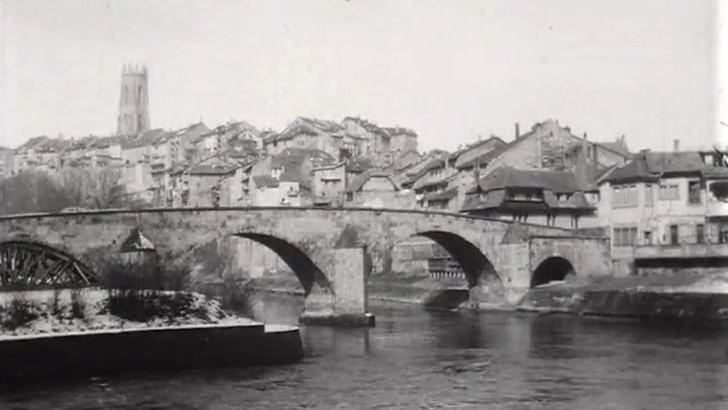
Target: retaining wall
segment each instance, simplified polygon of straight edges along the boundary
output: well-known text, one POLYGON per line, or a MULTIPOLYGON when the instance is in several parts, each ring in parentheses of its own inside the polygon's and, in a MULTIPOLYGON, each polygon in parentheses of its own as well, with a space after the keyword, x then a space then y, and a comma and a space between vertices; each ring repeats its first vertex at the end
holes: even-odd
POLYGON ((124 372, 153 371, 164 371, 204 367, 285 364, 302 360, 303 350, 299 331, 297 327, 267 326, 261 325, 204 325, 167 328, 129 329, 118 330, 10 337, 0 338, 0 359, 3 369, 0 373, 0 386, 5 387, 17 383, 41 379, 92 376, 124 372))

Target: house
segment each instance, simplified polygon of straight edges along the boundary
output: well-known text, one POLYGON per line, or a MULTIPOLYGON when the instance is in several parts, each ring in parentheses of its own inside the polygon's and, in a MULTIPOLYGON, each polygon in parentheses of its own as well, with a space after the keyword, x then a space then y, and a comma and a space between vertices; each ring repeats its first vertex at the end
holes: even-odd
POLYGON ((383 208, 406 209, 411 209, 415 206, 414 193, 406 191, 402 192, 391 179, 387 171, 380 169, 369 169, 354 178, 347 186, 345 192, 345 204, 349 207, 364 207, 383 208))
POLYGON ((166 197, 172 207, 190 207, 229 206, 230 199, 229 186, 225 181, 232 176, 240 165, 220 156, 214 156, 187 166, 178 166, 170 171, 166 183, 166 197))
POLYGON ((701 259, 706 263, 716 263, 723 258, 728 258, 728 210, 721 201, 712 194, 713 187, 728 181, 728 169, 713 165, 713 158, 697 152, 658 152, 642 151, 622 166, 615 167, 604 174, 598 182, 602 200, 599 205, 600 226, 609 227, 613 258, 623 273, 650 267, 658 267, 662 264, 677 266, 689 259, 696 263, 701 259))
POLYGON ((269 155, 276 155, 288 148, 313 149, 325 152, 337 160, 359 156, 361 145, 359 139, 346 134, 342 126, 332 121, 298 117, 280 133, 267 133, 263 139, 263 148, 269 155))
POLYGON ((359 154, 368 157, 377 167, 386 168, 394 165, 396 168, 400 168, 408 161, 412 161, 412 155, 403 155, 408 152, 413 152, 417 155, 417 134, 412 130, 401 127, 382 127, 370 121, 357 117, 345 117, 342 122, 346 135, 361 140, 359 154))
MULTIPOLYGON (((447 159, 433 159, 413 180, 411 189, 415 192, 418 206, 425 208, 431 207, 428 201, 434 195, 440 196, 439 201, 446 200, 445 210, 450 201, 454 196, 446 198, 442 195, 445 191, 452 192, 449 188, 456 170, 449 165, 447 159)), ((439 203, 436 207, 442 210, 443 204, 439 203)))
POLYGON ((384 130, 390 137, 390 150, 398 154, 409 151, 417 151, 418 146, 417 135, 413 130, 397 126, 395 127, 385 127, 384 130))
POLYGON ((467 193, 462 212, 469 214, 514 221, 575 229, 585 227, 597 226, 596 212, 598 199, 596 186, 580 178, 578 174, 570 171, 536 170, 527 170, 504 166, 490 172, 478 182, 477 187, 467 193))
POLYGON ((447 204, 440 204, 453 211, 460 211, 464 202, 466 193, 476 185, 477 178, 476 173, 480 176, 480 169, 486 169, 491 160, 504 151, 504 149, 507 145, 501 138, 494 135, 484 140, 480 139, 477 142, 470 144, 450 155, 447 159, 449 167, 455 170, 454 174, 445 190, 448 194, 438 195, 434 202, 441 202, 447 200, 447 204))
POLYGON ((313 204, 321 206, 340 206, 343 202, 343 196, 346 186, 347 179, 346 168, 346 162, 333 163, 335 164, 317 166, 312 169, 312 184, 313 204))
MULTIPOLYGON (((314 199, 314 194, 312 193, 313 179, 314 178, 312 172, 314 168, 334 163, 333 157, 329 154, 323 151, 315 149, 295 148, 287 148, 278 154, 264 157, 259 160, 251 167, 250 174, 252 177, 259 176, 268 176, 280 182, 295 182, 298 184, 295 192, 301 195, 300 201, 294 202, 304 204, 312 204, 314 199)), ((256 189, 253 185, 249 185, 249 192, 253 193, 256 189)), ((253 198, 254 205, 258 203, 253 198)))
POLYGON ((415 162, 407 166, 395 169, 392 174, 392 181, 403 188, 411 188, 415 181, 421 176, 420 172, 425 168, 428 167, 431 161, 438 159, 446 158, 449 154, 448 152, 440 150, 434 150, 422 155, 416 162, 415 162))
POLYGON ((516 123, 515 139, 508 143, 497 148, 497 155, 490 159, 486 167, 481 169, 483 175, 503 166, 509 166, 519 169, 549 169, 559 171, 574 171, 578 160, 579 156, 585 154, 589 166, 587 170, 593 175, 609 167, 625 163, 630 157, 599 144, 590 141, 585 137, 579 137, 573 134, 568 126, 560 126, 557 120, 548 119, 542 122, 534 124, 529 132, 525 134, 520 134, 519 127, 516 123))
POLYGON ((127 193, 134 198, 150 203, 154 202, 155 198, 153 189, 154 185, 152 181, 152 170, 149 163, 139 162, 132 164, 122 164, 120 167, 121 172, 120 177, 120 184, 124 186, 127 193))
POLYGON ((282 178, 278 179, 268 175, 259 175, 251 177, 251 188, 252 204, 255 206, 289 206, 296 207, 301 206, 300 186, 298 181, 294 180, 285 175, 282 178))

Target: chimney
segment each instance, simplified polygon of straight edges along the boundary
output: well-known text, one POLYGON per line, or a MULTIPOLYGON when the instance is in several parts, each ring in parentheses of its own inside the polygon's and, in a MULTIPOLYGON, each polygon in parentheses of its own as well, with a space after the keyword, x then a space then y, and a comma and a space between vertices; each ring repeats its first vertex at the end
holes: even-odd
POLYGON ((515 123, 515 139, 521 138, 520 137, 519 123, 515 123))
POLYGON ((585 131, 583 134, 583 138, 584 140, 588 140, 587 134, 585 131))
POLYGON ((678 152, 679 150, 679 139, 675 139, 673 142, 673 150, 674 152, 678 152))

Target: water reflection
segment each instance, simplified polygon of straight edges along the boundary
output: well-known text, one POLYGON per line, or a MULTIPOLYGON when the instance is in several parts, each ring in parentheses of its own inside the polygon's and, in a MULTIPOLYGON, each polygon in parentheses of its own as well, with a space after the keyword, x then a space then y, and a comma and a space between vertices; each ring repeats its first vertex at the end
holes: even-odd
MULTIPOLYGON (((306 356, 302 363, 278 367, 195 371, 175 374, 117 377, 69 385, 38 387, 0 397, 0 408, 107 409, 165 408, 208 409, 267 408, 362 408, 587 409, 677 408, 694 409, 728 408, 728 331, 719 329, 691 329, 631 321, 555 315, 536 316, 527 314, 427 312, 412 306, 376 304, 371 308, 378 318, 375 329, 335 329, 327 327, 302 327, 306 356)), ((268 322, 295 323, 303 307, 303 298, 259 295, 253 311, 268 322)))

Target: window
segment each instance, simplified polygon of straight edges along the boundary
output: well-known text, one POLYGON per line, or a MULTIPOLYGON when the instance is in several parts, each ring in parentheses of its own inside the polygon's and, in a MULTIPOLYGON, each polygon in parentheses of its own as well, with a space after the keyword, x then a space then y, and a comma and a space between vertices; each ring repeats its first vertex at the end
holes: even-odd
POLYGON ((696 243, 701 244, 705 242, 705 228, 703 224, 697 224, 696 227, 696 243))
POLYGON ((555 225, 556 215, 551 214, 547 214, 547 224, 548 226, 552 226, 555 225))
POLYGON ((671 225, 669 226, 670 232, 670 244, 677 244, 679 243, 678 230, 678 225, 671 225))
POLYGON ((579 216, 577 215, 573 216, 572 215, 571 223, 571 227, 574 229, 578 229, 579 216))
POLYGON ((613 234, 612 239, 614 246, 630 246, 634 245, 635 239, 637 235, 637 227, 621 227, 619 228, 613 228, 613 234))
POLYGON ((643 234, 643 244, 647 245, 651 245, 652 243, 652 232, 650 231, 644 231, 643 234))
POLYGON ((613 206, 618 207, 628 207, 637 206, 637 190, 636 185, 615 185, 613 188, 613 206))
POLYGON ((652 184, 645 184, 645 189, 644 193, 645 197, 645 206, 653 206, 653 198, 654 200, 653 194, 654 196, 653 191, 652 184))
POLYGON ((676 200, 680 198, 679 191, 679 187, 677 183, 671 184, 665 183, 661 183, 659 189, 659 200, 676 200))
POLYGON ((700 181, 688 181, 688 204, 701 204, 701 186, 700 181))

